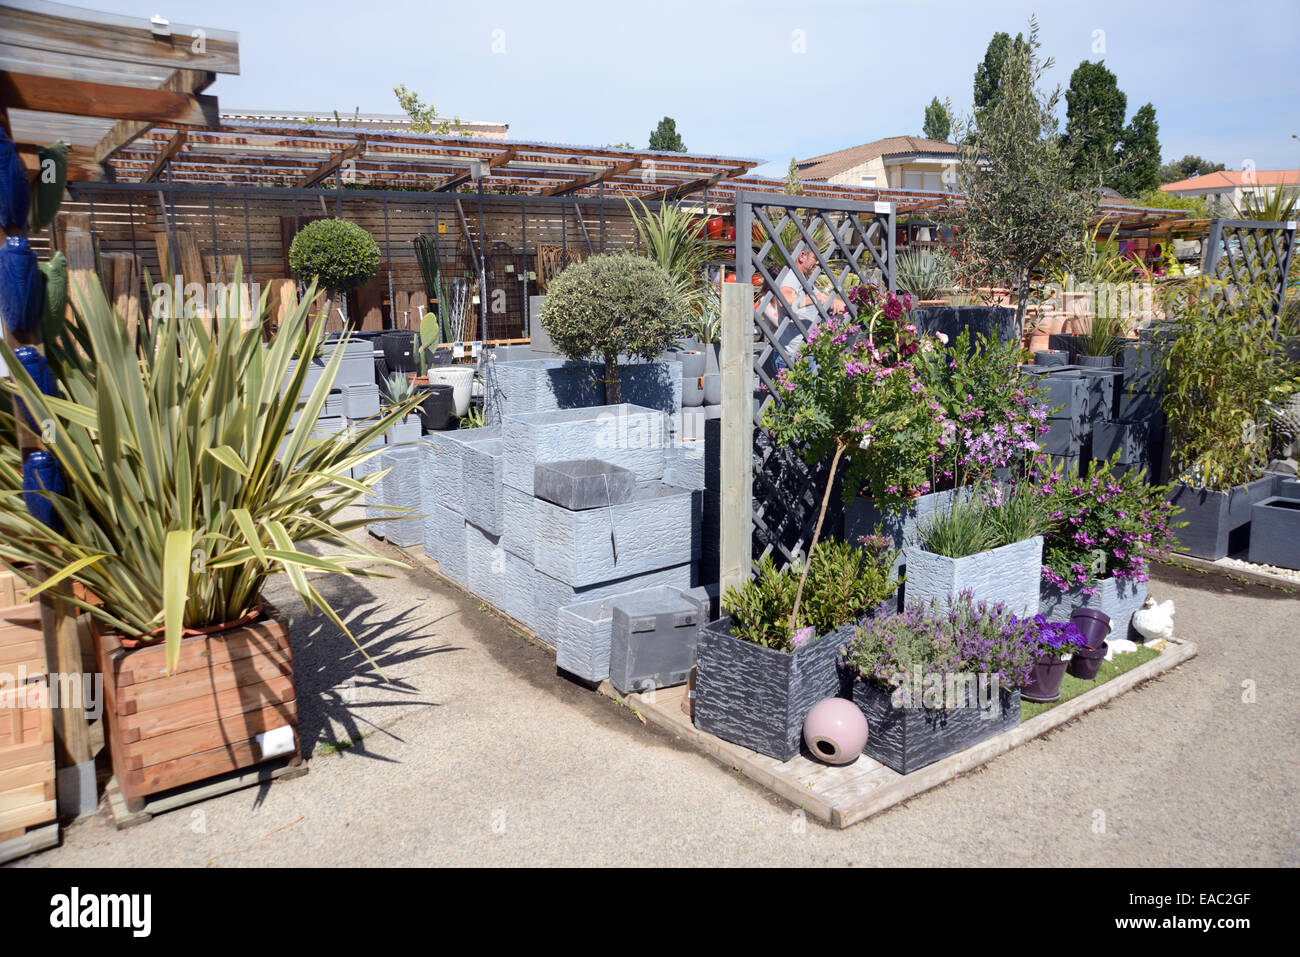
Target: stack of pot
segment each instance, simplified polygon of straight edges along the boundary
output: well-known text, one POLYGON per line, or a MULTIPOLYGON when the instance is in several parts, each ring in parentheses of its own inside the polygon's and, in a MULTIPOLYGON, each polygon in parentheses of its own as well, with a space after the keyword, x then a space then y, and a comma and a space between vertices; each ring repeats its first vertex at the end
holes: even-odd
POLYGON ((699 343, 694 340, 685 340, 681 348, 669 352, 665 358, 680 363, 682 374, 682 408, 684 437, 688 439, 703 438, 705 420, 721 418, 721 380, 719 360, 720 343, 699 343))

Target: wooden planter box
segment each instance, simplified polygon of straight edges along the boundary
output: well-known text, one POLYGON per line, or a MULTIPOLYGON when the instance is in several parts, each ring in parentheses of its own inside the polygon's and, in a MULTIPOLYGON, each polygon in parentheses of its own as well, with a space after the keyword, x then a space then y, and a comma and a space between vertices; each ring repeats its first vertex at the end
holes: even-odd
POLYGON ((783 762, 799 754, 804 720, 811 707, 824 698, 836 696, 839 688, 838 664, 841 644, 847 641, 855 626, 847 625, 788 654, 738 639, 731 635, 731 617, 725 617, 701 628, 697 645, 695 727, 783 762))
POLYGON ((56 778, 46 656, 39 606, 33 602, 0 609, 0 785, 0 842, 19 836, 28 828, 52 822, 56 816, 56 778))
POLYGON ((853 678, 850 697, 866 717, 870 731, 864 754, 902 774, 908 774, 1019 725, 1020 721, 1020 691, 999 688, 996 696, 990 695, 986 707, 980 708, 978 700, 966 699, 966 706, 947 709, 936 709, 919 706, 893 707, 892 694, 858 678, 853 678))
POLYGON ((96 635, 97 662, 104 677, 107 734, 115 778, 130 811, 143 810, 146 796, 255 765, 283 754, 264 756, 257 735, 287 726, 293 729, 293 749, 288 754, 290 764, 302 763, 297 728, 297 708, 287 621, 275 608, 264 601, 264 617, 255 624, 209 636, 183 638, 176 672, 165 672, 165 648, 162 642, 133 649, 123 648, 119 635, 111 633, 96 635))

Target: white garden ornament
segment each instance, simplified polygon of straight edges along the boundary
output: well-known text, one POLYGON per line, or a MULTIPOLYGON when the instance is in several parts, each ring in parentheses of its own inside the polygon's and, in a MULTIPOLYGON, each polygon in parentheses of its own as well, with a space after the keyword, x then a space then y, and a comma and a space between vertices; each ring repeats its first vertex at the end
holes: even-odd
POLYGON ((1163 647, 1163 641, 1173 637, 1173 624, 1174 604, 1173 600, 1168 600, 1157 605, 1152 597, 1148 596, 1143 607, 1133 615, 1132 622, 1134 629, 1155 647, 1163 647))

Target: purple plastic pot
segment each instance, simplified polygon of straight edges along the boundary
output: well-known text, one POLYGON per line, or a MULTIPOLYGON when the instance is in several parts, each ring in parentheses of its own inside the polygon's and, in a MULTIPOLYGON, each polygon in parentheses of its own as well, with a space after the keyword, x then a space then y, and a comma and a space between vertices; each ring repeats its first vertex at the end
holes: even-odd
POLYGON ((1072 657, 1068 666, 1068 672, 1071 676, 1084 680, 1094 680, 1096 676, 1108 650, 1108 645, 1104 640, 1099 648, 1090 648, 1078 651, 1072 657))
POLYGON ((1022 700, 1039 703, 1056 701, 1060 696, 1060 685, 1065 673, 1068 662, 1053 654, 1040 655, 1032 669, 1028 683, 1021 690, 1022 700))
POLYGON ((1089 648, 1094 649, 1104 646, 1107 638, 1112 628, 1111 618, 1105 613, 1093 608, 1077 608, 1071 612, 1071 620, 1081 632, 1086 640, 1089 648))

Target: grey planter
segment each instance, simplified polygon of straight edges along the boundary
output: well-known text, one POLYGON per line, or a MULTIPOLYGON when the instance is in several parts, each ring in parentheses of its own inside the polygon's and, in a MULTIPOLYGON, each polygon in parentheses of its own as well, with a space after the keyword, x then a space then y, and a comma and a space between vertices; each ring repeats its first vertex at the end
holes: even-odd
POLYGON ((609 678, 609 663, 614 597, 567 605, 558 611, 555 643, 557 668, 593 684, 609 678))
POLYGON ((636 475, 629 470, 598 459, 581 459, 561 462, 539 463, 534 466, 534 496, 564 508, 576 511, 621 504, 631 499, 636 489, 636 475))
POLYGON ((1081 368, 1078 372, 1087 384, 1088 390, 1088 404, 1086 416, 1094 429, 1097 421, 1120 418, 1118 414, 1120 398, 1122 391, 1122 370, 1116 367, 1106 369, 1090 368, 1081 368))
POLYGON ((1107 369, 1115 367, 1115 358, 1110 355, 1097 356, 1087 355, 1081 353, 1076 357, 1075 364, 1082 367, 1093 368, 1107 369))
POLYGON ((682 407, 698 407, 704 404, 704 379, 700 377, 682 378, 682 407))
POLYGON ((435 506, 432 514, 439 572, 448 578, 468 588, 468 560, 466 526, 463 515, 441 506, 435 506))
POLYGON ((439 491, 440 505, 463 515, 466 509, 465 490, 465 450, 467 443, 502 437, 501 427, 488 426, 480 429, 454 430, 430 433, 423 442, 435 451, 431 461, 434 471, 434 481, 439 491))
POLYGON ((1300 480, 1279 476, 1276 485, 1275 491, 1277 496, 1288 499, 1300 499, 1300 480))
POLYGON ((718 373, 710 373, 703 376, 704 398, 706 405, 719 405, 721 402, 721 375, 718 373))
POLYGON ((918 706, 894 707, 891 692, 855 677, 852 684, 850 697, 866 717, 870 731, 864 754, 902 774, 908 774, 1019 725, 1020 721, 1020 691, 998 688, 995 696, 990 685, 983 708, 977 692, 973 701, 967 696, 965 706, 948 709, 935 709, 918 706))
POLYGON ((1148 464, 1148 446, 1150 439, 1148 426, 1142 422, 1100 422, 1093 425, 1093 458, 1108 460, 1118 453, 1119 464, 1144 466, 1148 464))
POLYGON ((534 553, 533 526, 534 496, 506 485, 502 489, 502 544, 506 551, 525 559, 531 566, 534 553))
POLYGON ((661 480, 670 436, 668 416, 660 412, 625 403, 621 405, 523 414, 508 417, 502 425, 503 449, 503 482, 532 495, 535 464, 586 458, 596 458, 631 469, 640 481, 661 480))
POLYGON ((878 506, 872 498, 859 497, 845 506, 843 518, 843 540, 855 545, 860 537, 873 534, 878 525, 882 527, 882 531, 892 539, 895 548, 901 551, 893 566, 896 574, 904 564, 901 550, 918 544, 917 537, 918 529, 937 512, 949 508, 958 490, 947 490, 920 496, 897 513, 878 506))
POLYGON ((1300 499, 1273 495, 1253 505, 1248 557, 1250 562, 1300 570, 1300 499))
POLYGON ((372 382, 360 384, 349 384, 342 387, 343 412, 350 419, 363 419, 378 415, 380 410, 380 402, 378 386, 372 382))
POLYGON ((419 417, 412 414, 405 417, 393 426, 389 439, 389 444, 412 444, 420 441, 422 433, 422 427, 419 417))
POLYGON ((535 600, 535 571, 530 561, 511 553, 507 550, 503 550, 503 577, 498 592, 500 600, 499 608, 516 620, 531 629, 536 629, 535 600))
POLYGON ((1085 595, 1080 585, 1064 591, 1046 582, 1042 583, 1039 599, 1039 613, 1052 622, 1069 621, 1073 611, 1078 608, 1094 608, 1108 615, 1112 623, 1111 638, 1129 638, 1132 615, 1143 607, 1147 594, 1147 583, 1111 577, 1097 582, 1096 595, 1085 595))
POLYGON ((505 552, 500 546, 500 538, 467 521, 465 525, 467 565, 467 579, 464 583, 469 590, 487 603, 497 607, 504 605, 505 552))
POLYGON ((692 561, 694 532, 691 491, 654 482, 638 484, 631 501, 606 508, 572 511, 539 499, 534 499, 534 563, 549 575, 572 586, 581 587, 692 561))
POLYGON ((930 552, 919 546, 908 548, 905 553, 905 580, 902 586, 904 601, 908 604, 933 600, 940 606, 964 590, 971 591, 975 600, 991 603, 1001 602, 1017 616, 1032 616, 1038 613, 1042 560, 1042 536, 1036 536, 1030 539, 956 559, 930 552))
POLYGON ((387 507, 409 509, 409 515, 385 510, 375 516, 389 519, 370 526, 371 532, 399 547, 412 547, 423 542, 423 528, 420 520, 422 504, 419 475, 422 452, 418 447, 398 447, 387 449, 377 457, 380 469, 388 470, 377 485, 379 504, 387 507))
POLYGON ((1231 554, 1249 550, 1251 507, 1272 494, 1273 476, 1266 476, 1247 484, 1224 491, 1202 489, 1180 483, 1172 487, 1168 499, 1184 511, 1177 519, 1188 524, 1175 531, 1180 549, 1196 557, 1216 560, 1231 554))
MULTIPOLYGON (((466 519, 494 536, 501 536, 503 519, 502 494, 502 440, 496 436, 479 435, 463 443, 462 464, 464 480, 464 514, 466 519)), ((466 430, 472 433, 487 430, 466 430)))
POLYGON ((1041 397, 1040 404, 1046 406, 1049 419, 1069 419, 1077 422, 1085 417, 1088 407, 1089 401, 1087 380, 1074 370, 1043 375, 1038 382, 1041 397))
POLYGON ((700 603, 676 589, 657 588, 613 599, 610 656, 610 681, 620 693, 642 692, 686 683, 696 659, 696 648, 699 629, 706 619, 700 603))
POLYGON ((706 359, 704 351, 693 350, 678 350, 670 357, 680 363, 682 379, 700 378, 706 373, 706 359))
POLYGON ((680 565, 580 587, 574 586, 552 577, 540 568, 534 568, 534 604, 533 621, 529 625, 543 641, 554 647, 558 633, 558 614, 560 608, 582 602, 614 597, 625 593, 663 585, 685 590, 692 587, 692 563, 680 565))
POLYGON ((603 390, 595 380, 594 368, 590 363, 573 361, 561 358, 541 359, 489 364, 484 387, 484 402, 485 420, 490 424, 499 424, 506 416, 573 408, 601 405, 603 390))
POLYGON ((731 618, 725 617, 701 628, 697 646, 695 724, 698 729, 781 761, 787 761, 800 752, 803 721, 813 705, 824 698, 836 696, 839 689, 838 665, 841 645, 847 641, 855 626, 847 625, 788 654, 737 639, 731 633, 731 618))

